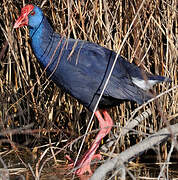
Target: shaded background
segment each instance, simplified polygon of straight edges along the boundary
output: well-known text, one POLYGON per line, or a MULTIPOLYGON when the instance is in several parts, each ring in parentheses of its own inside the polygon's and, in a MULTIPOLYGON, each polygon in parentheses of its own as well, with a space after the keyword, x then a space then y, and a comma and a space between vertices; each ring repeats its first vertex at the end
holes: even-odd
MULTIPOLYGON (((45 180, 49 174, 62 178, 70 178, 71 174, 64 176, 63 168, 66 162, 65 155, 69 154, 74 160, 78 152, 82 138, 81 137, 85 132, 91 113, 75 100, 63 92, 47 79, 34 55, 30 46, 30 41, 27 27, 21 29, 13 30, 13 25, 20 13, 21 8, 28 2, 3 0, 0 6, 0 151, 3 162, 0 166, 7 166, 7 169, 15 169, 9 171, 12 178, 32 178, 32 174, 29 167, 33 169, 35 175, 37 176, 39 168, 42 167, 42 176, 45 180), (43 160, 38 159, 44 154, 43 160)), ((29 3, 41 6, 44 13, 46 15, 55 31, 67 37, 78 39, 87 40, 101 45, 117 52, 142 1, 127 0, 115 1, 102 0, 44 1, 37 1, 33 0, 29 3)), ((178 30, 177 25, 178 21, 177 17, 176 0, 147 0, 144 4, 134 24, 131 32, 121 52, 121 55, 141 67, 145 70, 154 74, 170 77, 173 83, 168 84, 164 83, 154 87, 154 91, 158 94, 167 90, 177 85, 177 75, 178 70, 177 61, 177 45, 178 30)), ((177 121, 178 113, 178 92, 175 90, 165 94, 159 98, 157 103, 154 102, 141 109, 136 115, 140 114, 147 109, 151 109, 152 115, 136 128, 118 141, 114 154, 122 151, 143 139, 147 134, 155 132, 168 124, 172 124, 177 121)), ((148 159, 140 158, 135 161, 131 171, 136 176, 156 177, 153 172, 147 171, 142 172, 142 162, 147 163, 151 160, 153 164, 164 162, 170 147, 169 142, 147 152, 148 159)), ((117 126, 112 129, 112 134, 119 134, 120 128, 124 126, 130 117, 133 110, 139 106, 134 103, 127 102, 113 108, 109 111, 117 126)), ((83 153, 88 149, 96 135, 98 126, 98 122, 94 120, 90 130, 90 134, 86 140, 82 152, 83 153)), ((178 171, 171 170, 169 174, 178 177, 178 171)), ((172 161, 177 159, 175 152, 172 161)), ((104 154, 103 158, 107 158, 109 154, 104 154)), ((106 139, 113 136, 111 135, 103 140, 104 144, 106 139)))

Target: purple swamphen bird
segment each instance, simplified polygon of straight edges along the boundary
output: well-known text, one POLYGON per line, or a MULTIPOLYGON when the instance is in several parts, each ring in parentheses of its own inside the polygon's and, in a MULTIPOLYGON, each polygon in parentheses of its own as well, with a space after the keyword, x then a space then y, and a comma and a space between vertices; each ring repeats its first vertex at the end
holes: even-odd
MULTIPOLYGON (((34 5, 27 5, 22 8, 20 16, 15 23, 14 28, 25 26, 28 26, 31 40, 31 45, 35 55, 44 69, 46 67, 47 74, 58 86, 77 99, 86 107, 91 111, 94 111, 95 106, 109 73, 116 56, 115 52, 93 43, 87 41, 71 39, 67 39, 54 32, 47 19, 40 8, 34 5)), ((127 100, 134 101, 141 104, 153 97, 146 91, 151 88, 154 84, 165 81, 170 81, 170 79, 160 76, 155 76, 145 72, 143 78, 143 73, 141 69, 135 65, 128 62, 123 58, 119 56, 116 63, 106 88, 100 101, 97 109, 95 115, 99 121, 99 124, 101 129, 91 147, 84 155, 82 159, 77 164, 80 168, 75 172, 79 175, 83 175, 87 170, 91 175, 90 163, 93 158, 100 158, 100 155, 96 155, 95 153, 100 143, 101 139, 109 133, 113 124, 113 121, 105 109, 117 105, 122 101, 127 100)))

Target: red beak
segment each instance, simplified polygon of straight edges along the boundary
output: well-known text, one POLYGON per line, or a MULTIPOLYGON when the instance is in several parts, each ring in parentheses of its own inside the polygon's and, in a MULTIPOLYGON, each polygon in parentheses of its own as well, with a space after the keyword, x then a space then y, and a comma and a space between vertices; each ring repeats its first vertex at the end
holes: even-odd
POLYGON ((20 17, 17 19, 15 23, 13 28, 18 28, 23 26, 27 26, 28 24, 28 16, 34 8, 34 6, 32 5, 26 5, 26 6, 22 8, 20 17))
POLYGON ((23 14, 20 16, 19 17, 16 21, 13 28, 18 28, 23 26, 27 26, 28 24, 28 15, 27 14, 23 14))

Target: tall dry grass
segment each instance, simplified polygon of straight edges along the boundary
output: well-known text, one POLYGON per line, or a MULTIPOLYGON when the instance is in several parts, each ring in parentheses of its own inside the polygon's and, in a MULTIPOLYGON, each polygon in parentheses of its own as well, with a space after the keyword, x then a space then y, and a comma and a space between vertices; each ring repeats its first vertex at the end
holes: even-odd
MULTIPOLYGON (((27 28, 23 28, 16 30, 13 29, 13 25, 20 13, 20 9, 25 5, 25 1, 18 1, 4 0, 0 5, 0 47, 1 49, 0 56, 0 132, 1 136, 0 143, 1 150, 3 154, 1 157, 5 165, 8 161, 7 154, 11 151, 17 162, 21 162, 23 167, 29 170, 29 165, 33 169, 36 176, 38 175, 41 163, 45 161, 44 165, 58 163, 62 164, 65 160, 64 156, 69 153, 74 159, 79 149, 81 141, 81 137, 85 132, 91 114, 80 104, 74 99, 60 90, 52 82, 48 81, 32 51, 27 28), (29 160, 24 154, 28 153, 35 159, 28 165, 29 160), (43 160, 39 160, 40 155, 44 155, 43 160), (58 155, 54 154, 58 151, 58 155), (48 157, 52 157, 49 161, 48 157)), ((125 1, 92 0, 62 1, 38 1, 32 0, 31 3, 42 7, 44 13, 48 18, 55 31, 67 37, 86 40, 96 43, 113 50, 117 52, 121 45, 130 25, 135 17, 136 13, 139 8, 142 1, 125 0, 125 1)), ((178 33, 178 25, 176 0, 150 0, 145 2, 139 14, 136 18, 126 42, 122 48, 121 55, 140 66, 147 71, 156 74, 172 78, 172 83, 168 84, 164 83, 156 86, 153 90, 158 94, 177 86, 178 67, 177 63, 178 33)), ((147 109, 151 109, 151 115, 132 132, 120 138, 116 146, 114 153, 118 153, 143 139, 147 134, 155 132, 167 125, 177 122, 178 112, 178 91, 175 89, 166 93, 158 99, 158 103, 152 102, 140 109, 135 115, 141 114, 147 109)), ((133 103, 124 103, 119 106, 112 108, 110 113, 115 122, 116 126, 112 129, 113 134, 119 133, 121 127, 124 127, 137 105, 133 103)), ((98 128, 97 122, 93 122, 90 128, 90 133, 85 142, 82 153, 89 148, 96 134, 94 130, 98 128)), ((166 159, 169 148, 169 142, 157 148, 158 163, 166 159)))

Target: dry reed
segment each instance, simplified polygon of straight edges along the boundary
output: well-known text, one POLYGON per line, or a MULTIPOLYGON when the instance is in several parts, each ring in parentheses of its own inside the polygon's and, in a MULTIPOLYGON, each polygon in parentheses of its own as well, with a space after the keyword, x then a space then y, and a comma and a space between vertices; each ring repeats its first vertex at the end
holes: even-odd
MULTIPOLYGON (((23 168, 34 170, 34 176, 39 177, 43 166, 48 166, 55 163, 64 164, 65 160, 64 156, 68 154, 75 158, 80 147, 81 138, 85 131, 91 114, 80 104, 74 99, 63 92, 47 79, 32 51, 29 41, 28 28, 23 28, 13 31, 13 25, 19 14, 21 8, 25 5, 24 1, 3 0, 0 6, 0 69, 0 140, 1 154, 2 159, 6 158, 8 153, 5 149, 13 149, 12 153, 18 161, 22 163, 23 168), (28 158, 24 157, 22 149, 25 155, 28 151, 34 162, 28 163, 28 158)), ((177 78, 178 74, 177 54, 178 42, 178 24, 176 4, 176 0, 158 0, 152 1, 150 0, 145 2, 138 16, 137 16, 126 42, 122 48, 121 55, 140 66, 147 71, 153 73, 169 77, 173 80, 171 84, 162 84, 155 86, 154 91, 158 94, 168 90, 174 88, 161 96, 156 103, 154 101, 139 109, 134 115, 140 114, 149 108, 151 111, 151 116, 145 120, 132 131, 125 136, 121 137, 115 147, 114 153, 118 153, 124 150, 145 138, 150 133, 156 132, 165 126, 177 122, 178 116, 178 92, 175 88, 178 84, 177 78)), ((31 3, 42 7, 44 13, 50 21, 55 31, 67 37, 78 39, 87 40, 101 45, 117 52, 139 7, 142 1, 127 0, 125 1, 83 0, 71 1, 66 0, 62 1, 38 1, 32 0, 31 3)), ((111 109, 110 113, 115 122, 116 126, 112 129, 113 134, 120 132, 121 127, 124 127, 130 118, 134 110, 138 107, 136 104, 127 102, 111 109)), ((155 149, 159 164, 166 159, 171 144, 168 142, 155 149)), ((94 130, 98 128, 97 122, 93 122, 90 128, 89 134, 85 141, 82 153, 90 146, 96 134, 94 130)), ((112 150, 108 148, 108 152, 112 150)))

